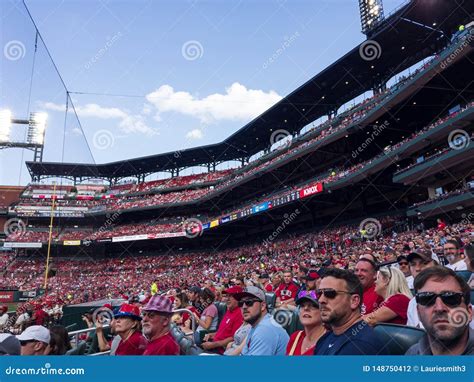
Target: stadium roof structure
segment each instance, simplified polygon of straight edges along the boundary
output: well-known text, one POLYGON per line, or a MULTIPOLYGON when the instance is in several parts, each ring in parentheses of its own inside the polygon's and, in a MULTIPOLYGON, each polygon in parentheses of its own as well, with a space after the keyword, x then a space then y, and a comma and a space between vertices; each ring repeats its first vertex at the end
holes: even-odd
POLYGON ((474 20, 474 2, 470 0, 449 1, 445 0, 412 0, 404 5, 390 16, 374 30, 370 33, 370 40, 376 42, 376 57, 369 59, 360 52, 360 48, 365 42, 356 47, 226 139, 219 143, 166 153, 102 164, 61 163, 57 162, 25 162, 33 179, 48 176, 83 178, 96 177, 110 179, 128 177, 201 165, 210 165, 232 160, 244 160, 259 152, 270 148, 270 138, 276 130, 283 129, 295 135, 304 127, 320 117, 336 111, 340 106, 366 91, 380 87, 393 76, 434 53, 447 44, 451 36, 461 25, 474 20))

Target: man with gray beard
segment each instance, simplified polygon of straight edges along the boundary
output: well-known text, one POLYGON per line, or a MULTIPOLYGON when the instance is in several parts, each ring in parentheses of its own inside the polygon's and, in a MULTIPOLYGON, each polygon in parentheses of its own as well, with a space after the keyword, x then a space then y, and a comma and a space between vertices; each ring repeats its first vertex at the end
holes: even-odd
POLYGON ((143 333, 149 341, 145 351, 143 355, 180 355, 180 349, 170 332, 170 323, 172 312, 172 302, 167 297, 155 294, 150 300, 143 310, 142 315, 142 331, 143 333))
POLYGON ((419 342, 408 349, 406 355, 474 355, 474 330, 469 328, 472 317, 472 307, 470 303, 470 289, 467 283, 452 270, 444 267, 432 267, 424 270, 417 275, 414 282, 418 314, 421 321, 427 333, 419 342))

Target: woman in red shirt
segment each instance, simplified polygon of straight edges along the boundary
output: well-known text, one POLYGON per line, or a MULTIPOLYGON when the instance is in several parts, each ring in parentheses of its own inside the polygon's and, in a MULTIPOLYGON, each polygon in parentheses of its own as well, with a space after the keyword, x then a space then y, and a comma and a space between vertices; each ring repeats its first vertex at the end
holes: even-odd
POLYGON ((398 268, 390 267, 383 267, 378 270, 375 286, 375 292, 384 298, 382 304, 375 310, 368 314, 362 317, 369 325, 375 325, 379 323, 388 323, 406 325, 407 321, 407 315, 408 305, 412 296, 405 277, 403 273, 398 268))
POLYGON ((139 308, 133 305, 124 303, 121 306, 119 310, 114 316, 115 320, 115 332, 119 335, 121 339, 114 355, 142 355, 147 347, 148 342, 141 332, 141 328, 140 323, 141 319, 139 308))
POLYGON ((290 337, 287 347, 286 355, 313 355, 318 340, 326 333, 326 329, 322 323, 319 308, 319 303, 311 293, 308 293, 297 300, 296 304, 299 308, 299 319, 304 328, 304 330, 294 332, 290 337))

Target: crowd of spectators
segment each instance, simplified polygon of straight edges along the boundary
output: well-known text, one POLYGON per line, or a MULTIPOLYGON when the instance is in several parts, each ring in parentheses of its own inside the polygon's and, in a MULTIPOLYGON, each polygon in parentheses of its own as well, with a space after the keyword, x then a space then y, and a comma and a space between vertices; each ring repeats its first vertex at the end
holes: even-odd
MULTIPOLYGON (((68 348, 67 335, 56 326, 64 305, 104 299, 121 299, 125 301, 115 312, 109 328, 105 329, 102 322, 84 317, 91 327, 95 326, 98 351, 109 351, 116 355, 179 355, 180 347, 171 333, 171 324, 189 333, 191 320, 196 321, 197 329, 193 331, 195 347, 202 353, 233 355, 314 355, 386 354, 386 344, 382 343, 372 328, 381 323, 393 323, 423 328, 425 336, 408 350, 407 354, 474 354, 469 287, 474 287, 474 276, 466 281, 455 272, 474 270, 473 224, 468 221, 450 225, 440 219, 436 227, 422 230, 409 228, 404 221, 388 217, 379 220, 383 229, 375 236, 360 226, 349 225, 302 234, 288 235, 272 242, 255 243, 213 252, 187 253, 182 252, 159 256, 127 256, 105 259, 55 259, 54 264, 56 275, 49 278, 48 292, 35 300, 18 306, 16 314, 9 318, 2 307, 0 313, 0 329, 16 335, 21 347, 16 349, 24 355, 65 354, 68 348), (265 292, 276 293, 276 311, 296 311, 302 328, 288 333, 270 315, 265 292), (452 324, 452 314, 465 313, 466 320, 452 324), (217 304, 223 304, 227 307, 224 318, 219 320, 217 304), (184 312, 173 314, 173 307, 189 309, 184 312)), ((40 287, 43 281, 44 263, 39 259, 3 254, 0 261, 5 270, 0 282, 2 289, 11 285, 27 290, 40 287)))

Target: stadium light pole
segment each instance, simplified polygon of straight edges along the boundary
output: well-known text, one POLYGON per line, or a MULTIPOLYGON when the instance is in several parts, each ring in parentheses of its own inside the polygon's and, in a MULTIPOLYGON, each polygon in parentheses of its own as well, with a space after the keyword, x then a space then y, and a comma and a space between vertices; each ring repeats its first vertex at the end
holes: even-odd
POLYGON ((47 294, 48 277, 49 269, 49 264, 51 247, 52 235, 54 216, 55 201, 56 199, 55 195, 56 189, 56 182, 53 182, 53 186, 52 203, 50 215, 49 235, 48 244, 47 255, 45 273, 44 284, 45 294, 47 294))
POLYGON ((43 157, 45 131, 46 131, 48 115, 43 112, 32 112, 29 119, 17 119, 13 118, 11 110, 5 109, 0 111, 0 149, 15 148, 25 148, 34 151, 34 162, 41 162, 43 157), (12 139, 11 135, 12 125, 28 125, 27 136, 26 140, 19 141, 12 139))
POLYGON ((370 32, 384 20, 384 16, 383 5, 382 0, 359 0, 360 17, 361 19, 362 32, 366 35, 370 34, 370 32))

